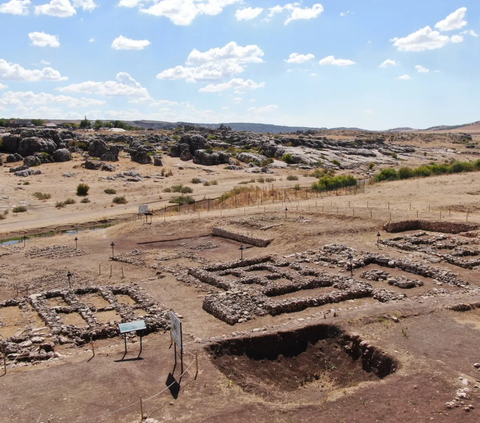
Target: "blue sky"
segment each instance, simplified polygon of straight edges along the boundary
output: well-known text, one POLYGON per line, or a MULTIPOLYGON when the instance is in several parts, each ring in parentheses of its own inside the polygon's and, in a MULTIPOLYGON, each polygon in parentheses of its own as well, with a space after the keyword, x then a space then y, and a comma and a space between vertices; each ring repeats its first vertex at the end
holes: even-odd
POLYGON ((459 124, 480 120, 478 101, 480 94, 479 74, 480 6, 479 1, 427 0, 405 0, 398 2, 379 0, 343 0, 287 2, 271 0, 0 0, 0 117, 79 119, 86 114, 89 119, 159 120, 214 123, 225 122, 254 122, 321 127, 354 126, 370 129, 384 129, 406 126, 421 128, 442 124, 459 124))

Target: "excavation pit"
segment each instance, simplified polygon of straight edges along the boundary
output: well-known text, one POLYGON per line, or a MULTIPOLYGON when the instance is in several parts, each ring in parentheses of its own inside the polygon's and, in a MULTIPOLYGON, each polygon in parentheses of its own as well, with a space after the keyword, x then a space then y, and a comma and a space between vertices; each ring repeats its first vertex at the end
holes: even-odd
POLYGON ((327 325, 317 325, 296 330, 243 338, 221 340, 206 347, 214 365, 232 382, 239 385, 245 391, 262 397, 268 400, 276 400, 295 399, 298 394, 302 398, 310 396, 326 395, 335 390, 353 387, 363 382, 380 380, 395 372, 396 363, 384 353, 356 336, 343 333, 338 327, 327 325))

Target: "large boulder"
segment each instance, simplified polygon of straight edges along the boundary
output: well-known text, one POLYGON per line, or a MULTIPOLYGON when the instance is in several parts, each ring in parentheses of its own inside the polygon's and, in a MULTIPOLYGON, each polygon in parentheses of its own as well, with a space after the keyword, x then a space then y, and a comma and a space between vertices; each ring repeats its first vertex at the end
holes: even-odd
POLYGON ((102 162, 98 160, 88 159, 84 162, 85 169, 94 170, 98 170, 102 166, 102 162))
POLYGON ((119 154, 122 149, 122 147, 120 146, 114 145, 109 147, 107 151, 100 156, 100 159, 103 161, 115 162, 119 161, 119 154))
POLYGON ((195 151, 206 148, 206 140, 202 135, 196 134, 183 134, 179 142, 179 144, 188 144, 190 149, 190 153, 194 156, 195 151))
POLYGON ((205 150, 196 150, 193 160, 194 163, 197 164, 211 166, 209 165, 230 164, 230 154, 223 152, 217 152, 209 153, 205 150))
POLYGON ((18 162, 23 160, 23 158, 20 154, 16 153, 15 153, 7 156, 6 161, 7 163, 11 163, 18 162))
POLYGON ((134 150, 130 152, 131 158, 131 160, 137 163, 142 164, 150 164, 152 163, 152 159, 150 155, 149 155, 147 151, 139 150, 134 150))
POLYGON ((66 162, 71 160, 71 154, 69 150, 67 149, 59 149, 55 151, 53 155, 53 158, 55 162, 66 162))
POLYGON ((21 137, 17 135, 7 135, 2 137, 2 142, 0 148, 1 150, 6 152, 9 153, 16 153, 18 149, 19 144, 21 140, 21 137))
POLYGON ((155 155, 157 156, 154 156, 154 166, 163 166, 162 156, 159 155, 155 155))
POLYGON ((0 156, 0 166, 4 165, 3 164, 3 156, 0 156))
POLYGON ((263 155, 254 153, 243 152, 238 154, 237 153, 236 159, 242 162, 249 163, 255 163, 260 166, 263 162, 267 160, 267 157, 263 155))
POLYGON ((25 157, 23 161, 25 166, 30 167, 39 166, 42 162, 40 158, 40 157, 31 155, 33 156, 29 156, 25 157))
POLYGON ((57 145, 53 140, 49 139, 45 139, 34 137, 29 138, 25 138, 20 141, 18 148, 18 153, 23 156, 27 156, 32 155, 36 152, 44 152, 49 154, 53 154, 56 149, 57 151, 57 145))
POLYGON ((103 141, 98 139, 95 139, 90 142, 88 150, 90 156, 95 157, 100 157, 108 151, 108 147, 106 143, 106 142, 103 141))
POLYGON ((180 155, 180 159, 183 161, 188 161, 193 159, 193 157, 191 153, 189 148, 183 149, 180 155))

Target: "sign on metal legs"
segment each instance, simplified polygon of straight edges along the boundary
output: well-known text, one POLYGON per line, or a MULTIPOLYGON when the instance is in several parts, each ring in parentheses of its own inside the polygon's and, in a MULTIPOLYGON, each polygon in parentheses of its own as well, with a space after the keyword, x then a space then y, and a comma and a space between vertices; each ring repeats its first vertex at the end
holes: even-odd
POLYGON ((175 366, 177 362, 177 345, 180 349, 181 365, 181 372, 183 375, 183 344, 182 327, 182 323, 180 319, 172 312, 170 312, 171 326, 171 332, 172 340, 174 344, 175 352, 175 366))

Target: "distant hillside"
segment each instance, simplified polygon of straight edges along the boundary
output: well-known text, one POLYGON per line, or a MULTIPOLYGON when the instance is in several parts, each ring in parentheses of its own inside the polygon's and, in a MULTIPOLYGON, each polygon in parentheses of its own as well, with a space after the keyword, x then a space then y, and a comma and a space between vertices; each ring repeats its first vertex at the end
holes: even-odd
MULTIPOLYGON (((236 131, 247 131, 261 133, 284 133, 300 131, 327 129, 325 128, 298 127, 274 125, 268 124, 246 123, 225 123, 222 125, 228 126, 236 131)), ((177 122, 177 123, 153 121, 134 121, 130 124, 149 129, 173 129, 178 126, 186 124, 209 128, 216 129, 222 124, 207 124, 189 123, 177 122)))

